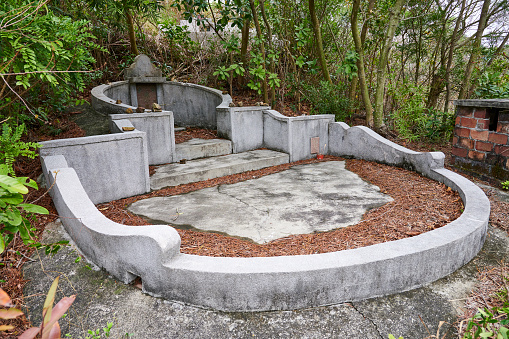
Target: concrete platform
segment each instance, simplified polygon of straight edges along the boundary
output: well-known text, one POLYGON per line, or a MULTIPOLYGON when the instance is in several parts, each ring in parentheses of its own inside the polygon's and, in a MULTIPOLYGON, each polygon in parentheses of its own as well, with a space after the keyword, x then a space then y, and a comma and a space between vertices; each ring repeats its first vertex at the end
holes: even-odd
POLYGON ((190 140, 183 143, 175 144, 176 158, 177 162, 183 159, 190 160, 209 157, 213 157, 231 154, 232 152, 232 143, 230 140, 220 139, 200 139, 194 138, 190 140))
POLYGON ((161 166, 156 169, 156 173, 150 177, 150 186, 152 190, 194 182, 225 176, 282 164, 289 162, 289 156, 284 153, 267 150, 256 150, 252 151, 227 155, 221 157, 207 158, 189 161, 184 164, 175 163, 161 166))
POLYGON ((249 239, 257 243, 264 243, 294 234, 306 234, 331 230, 356 224, 369 209, 378 207, 392 201, 391 197, 381 193, 379 188, 362 180, 358 175, 345 169, 345 161, 327 162, 296 166, 282 172, 230 185, 222 185, 176 196, 151 198, 136 202, 129 207, 130 211, 143 217, 155 224, 170 224, 176 227, 193 228, 205 231, 212 231, 249 239), (178 209, 178 219, 174 218, 178 209))

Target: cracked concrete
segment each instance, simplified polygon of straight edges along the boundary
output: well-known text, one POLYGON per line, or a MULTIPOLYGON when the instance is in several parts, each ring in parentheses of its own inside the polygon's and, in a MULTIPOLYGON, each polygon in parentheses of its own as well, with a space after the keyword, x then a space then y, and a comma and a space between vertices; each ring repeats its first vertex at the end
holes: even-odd
POLYGON ((330 230, 358 223, 365 211, 392 201, 390 197, 381 193, 378 187, 364 181, 354 173, 345 169, 343 160, 297 166, 286 171, 234 184, 205 189, 177 196, 151 198, 139 201, 130 206, 129 210, 152 222, 165 223, 178 227, 186 226, 205 231, 217 232, 248 239, 258 243, 263 243, 294 234, 305 234, 330 230), (173 211, 177 208, 182 214, 174 221, 173 211))
MULTIPOLYGON (((122 284, 109 276, 106 272, 87 268, 85 261, 75 262, 77 254, 72 247, 62 249, 54 257, 34 255, 37 262, 24 265, 24 277, 29 280, 25 290, 25 299, 30 316, 34 323, 40 323, 45 294, 56 276, 61 275, 57 299, 77 293, 77 298, 66 318, 60 321, 64 334, 68 333, 74 338, 85 338, 87 330, 102 328, 109 322, 113 322, 110 338, 121 338, 128 334, 132 334, 131 338, 307 338, 332 338, 387 339, 389 334, 409 339, 429 337, 430 333, 436 334, 440 321, 447 321, 440 329, 440 338, 447 333, 446 338, 455 338, 454 328, 449 325, 455 321, 460 311, 458 300, 467 298, 476 281, 475 276, 477 271, 509 258, 509 239, 504 232, 490 227, 489 233, 483 249, 475 259, 454 273, 427 286, 407 292, 350 303, 290 311, 229 313, 198 308, 145 295, 137 287, 122 284)), ((62 240, 66 235, 59 223, 49 224, 42 240, 48 242, 62 240)))

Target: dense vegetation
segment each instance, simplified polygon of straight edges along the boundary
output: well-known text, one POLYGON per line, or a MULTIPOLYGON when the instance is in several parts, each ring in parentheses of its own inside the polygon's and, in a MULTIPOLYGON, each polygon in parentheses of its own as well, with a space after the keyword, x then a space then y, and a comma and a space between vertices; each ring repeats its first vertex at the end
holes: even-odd
POLYGON ((88 0, 84 1, 48 0, 9 0, 0 3, 0 119, 15 123, 50 123, 69 103, 84 98, 79 94, 95 81, 116 80, 121 69, 132 61, 134 54, 145 53, 157 61, 167 77, 221 87, 236 94, 250 89, 277 109, 285 105, 300 113, 303 103, 309 104, 313 113, 333 113, 340 121, 353 115, 364 118, 367 124, 382 132, 392 131, 407 139, 447 140, 450 135, 452 99, 481 97, 488 98, 509 97, 509 59, 506 46, 509 36, 504 20, 509 16, 507 0, 381 1, 317 1, 193 0, 156 1, 150 0, 88 0), (200 39, 180 25, 181 19, 201 28, 200 39))

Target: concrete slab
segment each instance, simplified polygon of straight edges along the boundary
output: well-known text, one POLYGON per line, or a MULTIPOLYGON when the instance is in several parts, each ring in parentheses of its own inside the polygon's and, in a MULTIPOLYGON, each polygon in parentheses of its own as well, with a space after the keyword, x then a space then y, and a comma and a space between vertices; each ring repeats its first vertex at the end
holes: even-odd
POLYGON ((330 230, 358 223, 367 210, 389 203, 393 198, 379 192, 379 188, 364 181, 356 174, 345 169, 345 161, 327 162, 296 166, 286 171, 230 185, 223 185, 177 196, 152 198, 139 201, 129 207, 130 211, 156 223, 168 223, 177 227, 194 228, 201 230, 218 232, 251 240, 258 243, 264 243, 294 234, 306 234, 330 230), (174 220, 177 211, 179 217, 174 220))
MULTIPOLYGON (((90 335, 86 331, 104 328, 109 321, 113 323, 110 338, 125 338, 127 333, 132 338, 305 338, 388 338, 388 333, 407 338, 425 338, 432 334, 436 334, 439 321, 449 321, 442 327, 440 339, 448 331, 446 338, 457 338, 451 325, 460 313, 458 299, 466 299, 476 281, 475 277, 477 271, 509 258, 509 239, 503 231, 491 227, 484 248, 474 260, 449 276, 422 288, 386 297, 373 298, 365 301, 290 311, 260 312, 221 312, 204 309, 148 296, 132 285, 125 285, 111 278, 106 272, 89 268, 85 261, 75 262, 78 255, 74 247, 63 248, 54 256, 34 255, 35 262, 24 264, 24 277, 29 281, 25 288, 25 302, 30 319, 35 325, 40 323, 44 299, 52 281, 57 275, 61 275, 56 300, 76 293, 77 298, 66 317, 60 321, 63 337, 68 333, 74 338, 83 338, 90 335)), ((59 222, 48 225, 44 234, 43 242, 52 242, 68 238, 59 222)))
POLYGON ((219 156, 231 154, 232 152, 232 143, 230 140, 220 139, 209 139, 211 140, 194 138, 190 140, 183 143, 176 144, 175 147, 176 157, 175 161, 177 162, 183 159, 190 160, 198 159, 202 158, 219 156))
POLYGON ((169 164, 158 167, 155 174, 151 176, 150 181, 151 190, 156 190, 161 188, 205 180, 244 172, 282 164, 289 162, 289 156, 283 153, 267 150, 255 150, 247 152, 227 155, 220 157, 208 158, 189 161, 184 164, 169 164))

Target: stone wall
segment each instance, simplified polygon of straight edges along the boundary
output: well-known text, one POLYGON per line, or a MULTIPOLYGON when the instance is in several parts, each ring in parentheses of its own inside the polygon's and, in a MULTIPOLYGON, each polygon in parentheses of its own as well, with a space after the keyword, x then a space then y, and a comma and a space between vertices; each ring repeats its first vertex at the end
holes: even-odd
POLYGON ((452 151, 454 165, 461 170, 481 178, 490 180, 509 180, 509 146, 508 142, 509 132, 509 100, 458 100, 456 104, 456 117, 452 151))

